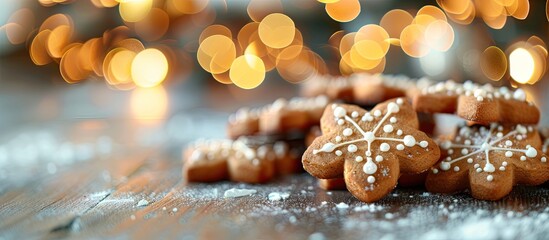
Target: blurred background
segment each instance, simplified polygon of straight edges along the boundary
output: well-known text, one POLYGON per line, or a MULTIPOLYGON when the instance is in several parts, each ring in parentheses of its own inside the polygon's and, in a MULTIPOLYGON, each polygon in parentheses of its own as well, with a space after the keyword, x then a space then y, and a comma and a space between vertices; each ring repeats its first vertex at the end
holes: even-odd
POLYGON ((298 95, 299 83, 313 80, 320 75, 346 76, 357 72, 401 74, 416 78, 425 76, 437 81, 450 79, 524 88, 544 113, 541 124, 549 127, 546 69, 547 65, 548 15, 547 1, 507 0, 440 0, 436 1, 358 0, 245 0, 239 1, 205 0, 2 0, 0 6, 0 178, 24 175, 8 166, 30 173, 29 169, 54 174, 58 168, 81 161, 109 156, 115 152, 154 146, 178 146, 197 137, 224 137, 226 116, 240 107, 262 105, 281 97, 289 98, 298 95))

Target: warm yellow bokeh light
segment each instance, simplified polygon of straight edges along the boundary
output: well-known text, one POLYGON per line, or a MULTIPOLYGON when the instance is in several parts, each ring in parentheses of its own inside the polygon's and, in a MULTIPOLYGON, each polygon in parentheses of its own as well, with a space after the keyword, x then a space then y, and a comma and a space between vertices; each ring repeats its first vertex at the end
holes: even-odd
POLYGON ((390 46, 388 33, 381 27, 377 25, 373 24, 369 24, 360 28, 357 32, 354 39, 355 46, 362 41, 362 46, 360 46, 359 52, 366 58, 374 60, 376 59, 380 59, 385 56, 388 51, 390 46))
POLYGON ((400 38, 400 42, 402 50, 409 56, 418 58, 426 55, 431 51, 425 39, 425 27, 417 24, 413 24, 406 27, 402 32, 400 38))
POLYGON ((318 2, 327 4, 328 3, 335 3, 341 0, 317 0, 318 2))
POLYGON ((528 83, 533 76, 534 75, 535 67, 534 57, 532 55, 529 51, 523 48, 517 48, 513 50, 509 56, 509 68, 511 77, 516 81, 523 84, 528 83))
POLYGON ((72 35, 72 30, 69 26, 65 25, 61 25, 61 26, 55 28, 50 34, 48 38, 47 45, 47 50, 49 55, 53 58, 61 58, 63 54, 63 49, 70 43, 70 39, 72 35))
POLYGON ((220 35, 214 35, 209 37, 208 37, 201 43, 197 52, 197 59, 201 67, 205 70, 211 73, 216 74, 222 73, 228 71, 232 63, 236 56, 236 48, 232 40, 226 36, 220 35))
POLYGON ((341 0, 334 3, 326 3, 325 9, 328 15, 333 19, 340 22, 348 22, 353 20, 360 14, 361 10, 361 6, 359 0, 341 0))
POLYGON ((425 37, 428 44, 431 48, 440 51, 444 52, 449 50, 452 45, 454 41, 454 33, 453 28, 445 21, 441 20, 437 20, 430 23, 425 30, 425 37))
POLYGON ((121 0, 119 6, 119 11, 120 15, 124 21, 129 22, 137 22, 145 18, 151 10, 153 2, 152 0, 121 0))
POLYGON ((158 86, 151 88, 137 88, 132 91, 130 98, 130 104, 131 114, 134 119, 143 124, 151 124, 160 123, 164 121, 166 117, 168 112, 169 102, 167 93, 163 86, 158 86))
POLYGON ((47 40, 51 32, 49 29, 45 29, 47 30, 40 31, 34 38, 31 44, 29 52, 30 54, 31 59, 35 64, 39 66, 48 64, 48 63, 52 62, 52 60, 50 56, 49 56, 46 48, 47 40))
POLYGON ((401 33, 404 28, 412 23, 413 18, 411 14, 401 9, 393 9, 385 14, 380 21, 380 26, 385 29, 391 38, 399 38, 401 33))
POLYGON ((246 89, 251 89, 255 88, 261 84, 265 78, 265 66, 262 60, 258 57, 254 55, 248 54, 240 56, 234 60, 231 66, 229 74, 230 78, 234 84, 241 88, 246 89))
POLYGON ((166 57, 159 49, 150 48, 142 51, 137 54, 133 60, 131 66, 131 75, 134 82, 137 86, 144 87, 153 87, 159 85, 166 77, 169 69, 168 62, 166 57))
POLYGON ((480 63, 481 69, 486 77, 490 79, 495 81, 499 81, 505 74, 507 69, 507 59, 504 52, 496 46, 490 46, 483 52, 480 59, 480 63))
POLYGON ((132 82, 131 70, 132 62, 136 55, 136 53, 132 51, 128 50, 122 50, 115 53, 110 62, 109 70, 112 75, 113 79, 112 80, 117 84, 124 84, 132 82))
POLYGON ((295 25, 292 19, 285 15, 280 13, 276 13, 268 15, 264 18, 259 25, 258 29, 258 33, 261 40, 264 44, 272 48, 283 48, 289 45, 293 41, 295 34, 295 25))

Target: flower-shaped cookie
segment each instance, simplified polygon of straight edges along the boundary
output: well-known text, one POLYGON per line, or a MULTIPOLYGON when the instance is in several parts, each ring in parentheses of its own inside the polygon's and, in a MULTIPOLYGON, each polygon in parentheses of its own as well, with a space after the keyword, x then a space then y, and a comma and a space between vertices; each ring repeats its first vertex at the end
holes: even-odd
POLYGON ((441 161, 429 172, 426 182, 426 186, 429 191, 443 193, 452 193, 461 191, 469 188, 473 197, 486 200, 497 200, 507 195, 515 184, 537 185, 549 180, 549 165, 547 161, 547 157, 540 152, 541 142, 538 132, 531 126, 518 125, 514 126, 504 126, 493 124, 489 127, 479 126, 463 127, 449 140, 440 141, 441 153, 441 161))
POLYGON ((440 151, 437 145, 425 134, 417 129, 418 125, 417 117, 410 104, 400 98, 387 101, 378 105, 370 112, 353 105, 335 104, 327 107, 321 119, 321 127, 323 135, 315 139, 305 152, 302 160, 305 170, 317 178, 328 179, 344 177, 348 190, 357 198, 366 202, 373 202, 383 197, 396 186, 400 173, 419 173, 427 170, 439 159, 440 151))
POLYGON ((541 116, 539 110, 533 103, 528 101, 526 94, 522 89, 511 90, 506 87, 495 87, 489 84, 479 85, 469 81, 462 84, 451 81, 446 81, 423 89, 421 93, 414 96, 413 105, 417 112, 440 113, 453 113, 467 120, 480 123, 502 122, 516 124, 537 124, 541 116))

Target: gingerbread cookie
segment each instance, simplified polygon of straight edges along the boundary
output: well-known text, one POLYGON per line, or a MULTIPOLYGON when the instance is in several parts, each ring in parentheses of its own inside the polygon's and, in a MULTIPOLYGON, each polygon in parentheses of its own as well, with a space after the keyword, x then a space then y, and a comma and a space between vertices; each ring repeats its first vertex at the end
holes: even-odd
POLYGON ((344 178, 335 178, 333 179, 317 179, 318 185, 321 188, 325 190, 347 190, 344 178))
POLYGON ((426 186, 429 191, 441 193, 453 193, 469 189, 473 197, 485 200, 499 200, 508 194, 516 184, 537 185, 549 180, 549 166, 546 156, 540 152, 541 142, 538 132, 531 126, 518 125, 514 126, 504 126, 493 123, 488 127, 481 126, 461 127, 455 136, 440 142, 442 154, 440 162, 431 169, 426 180, 426 186))
POLYGON ((540 131, 541 135, 543 139, 542 152, 545 154, 549 154, 549 128, 545 128, 541 130, 540 131))
POLYGON ((538 123, 540 117, 540 113, 537 107, 531 102, 527 101, 526 93, 522 89, 512 90, 505 87, 494 87, 490 84, 480 85, 473 83, 469 81, 462 84, 451 81, 446 81, 423 89, 422 93, 415 96, 413 102, 414 107, 418 112, 441 113, 454 113, 463 118, 477 123, 488 124, 494 122, 532 124, 538 123))
POLYGON ((325 107, 328 103, 328 98, 324 96, 319 96, 312 98, 293 98, 288 101, 284 99, 279 99, 269 106, 265 108, 264 112, 260 115, 259 122, 259 130, 263 133, 269 134, 278 133, 285 133, 293 131, 305 132, 307 130, 313 125, 318 125, 320 118, 325 107))
POLYGON ((276 157, 272 151, 271 152, 268 146, 262 146, 250 147, 240 140, 238 140, 233 143, 233 154, 230 155, 228 159, 229 175, 231 181, 250 183, 264 183, 269 181, 274 178, 276 173, 275 162, 276 157))
POLYGON ((232 153, 232 140, 198 140, 191 144, 184 150, 183 155, 184 160, 183 169, 183 175, 186 180, 190 182, 211 182, 220 181, 228 179, 228 172, 227 159, 232 153))
POLYGON ((352 194, 359 199, 366 202, 372 202, 380 199, 392 190, 396 185, 400 173, 420 173, 429 169, 439 159, 440 151, 437 145, 424 133, 417 130, 418 122, 416 114, 409 103, 408 104, 403 98, 389 100, 378 105, 369 113, 357 106, 341 104, 333 104, 326 108, 321 120, 321 127, 323 135, 317 138, 305 152, 302 159, 305 170, 317 178, 328 179, 344 177, 347 187, 352 194))
POLYGON ((232 139, 235 139, 241 136, 253 135, 259 132, 259 118, 261 109, 257 109, 241 108, 235 113, 230 115, 228 120, 227 129, 227 136, 232 139))

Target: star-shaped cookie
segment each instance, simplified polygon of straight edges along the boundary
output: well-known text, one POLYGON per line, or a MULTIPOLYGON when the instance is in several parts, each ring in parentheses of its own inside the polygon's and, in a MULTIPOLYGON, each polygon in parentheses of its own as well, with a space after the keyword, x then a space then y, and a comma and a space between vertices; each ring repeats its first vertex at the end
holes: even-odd
POLYGON ((401 173, 420 173, 429 169, 439 159, 440 151, 436 143, 424 133, 418 130, 418 122, 416 114, 409 103, 402 98, 388 100, 378 105, 370 112, 354 105, 334 104, 327 106, 321 119, 322 136, 316 138, 303 155, 302 161, 305 170, 315 177, 323 179, 344 178, 349 191, 356 197, 365 202, 372 202, 380 199, 394 188, 401 173))
POLYGON ((479 126, 462 126, 455 135, 445 140, 441 140, 439 144, 441 151, 441 159, 438 164, 434 166, 427 176, 426 186, 429 191, 441 193, 452 193, 470 189, 473 197, 485 200, 499 200, 508 194, 516 184, 537 185, 549 180, 549 166, 546 156, 540 151, 542 144, 538 132, 534 127, 521 125, 505 126, 493 123, 489 127, 479 126))

